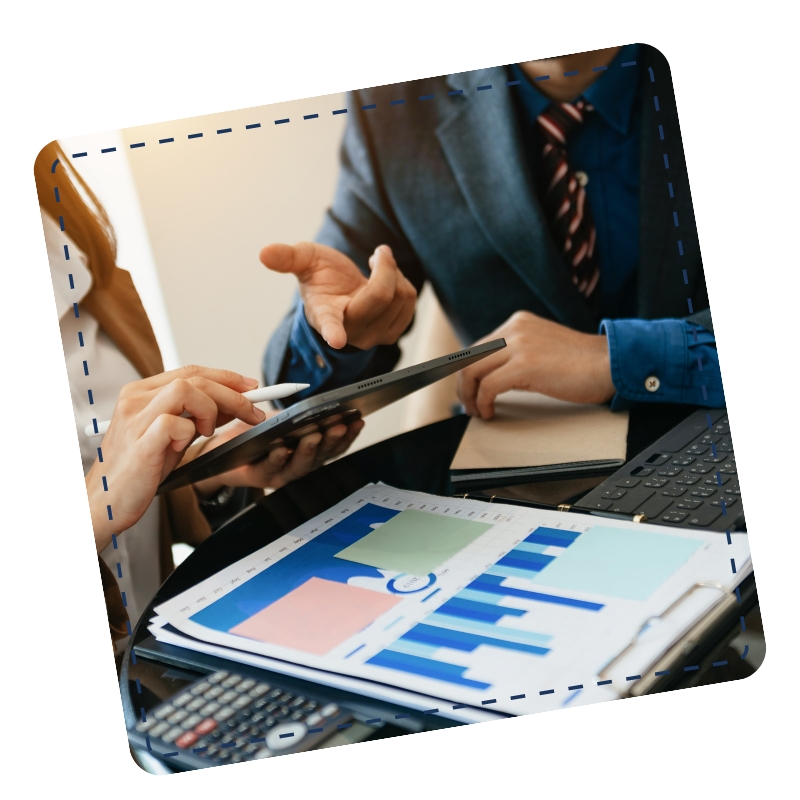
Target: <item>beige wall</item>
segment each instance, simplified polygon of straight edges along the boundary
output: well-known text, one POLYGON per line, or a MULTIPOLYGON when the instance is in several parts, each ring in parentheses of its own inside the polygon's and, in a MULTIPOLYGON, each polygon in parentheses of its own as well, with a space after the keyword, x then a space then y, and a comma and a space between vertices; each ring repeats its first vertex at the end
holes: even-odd
MULTIPOLYGON (((258 261, 259 248, 272 242, 293 242, 313 238, 332 199, 338 170, 338 150, 347 115, 332 116, 331 110, 345 106, 343 95, 326 97, 124 130, 125 149, 141 205, 180 362, 229 368, 260 379, 263 348, 292 300, 295 278, 269 273, 258 261), (290 117, 289 124, 274 125, 274 119, 290 117), (203 138, 188 140, 187 135, 203 131, 203 138), (146 146, 131 150, 127 145, 143 141, 146 146), (319 113, 319 119, 302 120, 308 113, 319 113), (261 128, 246 130, 245 125, 260 122, 261 128), (233 128, 232 133, 216 134, 221 128, 233 128), (173 143, 157 144, 163 138, 175 138, 173 143)), ((362 447, 431 417, 431 406, 422 396, 396 404, 370 418, 358 444, 362 447)), ((423 298, 416 328, 403 344, 405 364, 450 351, 448 338, 432 337, 430 320, 438 318, 433 295, 423 298)))

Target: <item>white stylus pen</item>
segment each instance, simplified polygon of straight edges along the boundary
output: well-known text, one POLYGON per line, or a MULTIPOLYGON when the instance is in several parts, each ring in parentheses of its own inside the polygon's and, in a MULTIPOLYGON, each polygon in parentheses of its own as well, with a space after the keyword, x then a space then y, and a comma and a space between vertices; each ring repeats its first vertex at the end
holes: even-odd
MULTIPOLYGON (((248 399, 253 403, 257 403, 277 399, 285 398, 305 389, 309 388, 310 384, 294 383, 284 383, 271 386, 263 387, 242 393, 244 397, 248 399)), ((87 436, 101 436, 107 431, 110 421, 105 421, 96 423, 96 429, 94 421, 87 425, 84 431, 87 436)), ((187 418, 192 416, 188 412, 184 412, 180 415, 187 418)))

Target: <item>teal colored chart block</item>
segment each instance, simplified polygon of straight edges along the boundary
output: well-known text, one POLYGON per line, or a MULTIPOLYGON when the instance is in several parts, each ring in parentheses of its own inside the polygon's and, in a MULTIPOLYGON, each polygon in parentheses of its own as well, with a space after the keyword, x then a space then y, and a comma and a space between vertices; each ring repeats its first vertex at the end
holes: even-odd
POLYGON ((597 526, 582 534, 560 555, 531 579, 534 584, 569 591, 579 591, 628 600, 644 601, 678 570, 702 546, 703 541, 674 535, 597 526))

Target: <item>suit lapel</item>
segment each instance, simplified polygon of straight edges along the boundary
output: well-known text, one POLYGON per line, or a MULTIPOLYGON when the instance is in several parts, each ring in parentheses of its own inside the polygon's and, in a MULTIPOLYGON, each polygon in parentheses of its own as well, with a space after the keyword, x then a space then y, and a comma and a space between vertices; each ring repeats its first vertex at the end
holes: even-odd
POLYGON ((597 324, 594 316, 571 282, 568 271, 549 234, 538 200, 529 180, 526 159, 510 94, 506 86, 506 70, 500 67, 448 76, 448 84, 454 88, 464 90, 464 98, 452 115, 439 125, 436 132, 446 158, 471 212, 487 238, 498 252, 549 309, 556 320, 582 330, 595 331, 597 324), (494 87, 477 93, 476 87, 490 84, 494 87))

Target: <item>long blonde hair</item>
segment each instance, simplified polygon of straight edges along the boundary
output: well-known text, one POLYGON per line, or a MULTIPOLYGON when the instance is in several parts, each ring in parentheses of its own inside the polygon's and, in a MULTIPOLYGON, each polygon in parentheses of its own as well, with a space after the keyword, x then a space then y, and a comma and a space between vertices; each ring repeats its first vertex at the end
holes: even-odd
POLYGON ((117 247, 115 234, 109 218, 101 203, 74 167, 57 142, 53 140, 39 152, 34 165, 34 174, 41 208, 54 219, 87 257, 88 266, 95 284, 102 287, 107 285, 115 268, 117 247))

